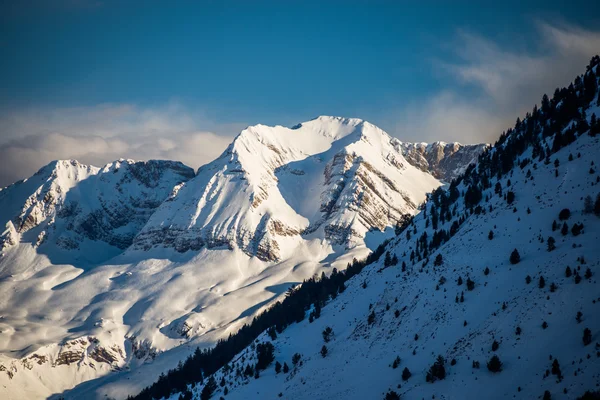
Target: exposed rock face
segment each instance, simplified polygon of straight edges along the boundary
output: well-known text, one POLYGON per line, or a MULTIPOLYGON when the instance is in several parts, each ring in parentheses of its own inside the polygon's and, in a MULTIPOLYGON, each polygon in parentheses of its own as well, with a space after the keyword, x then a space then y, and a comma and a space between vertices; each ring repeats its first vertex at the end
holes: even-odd
POLYGON ((65 366, 76 364, 80 366, 85 365, 95 368, 95 363, 99 364, 103 363, 109 366, 113 370, 118 370, 120 365, 126 360, 125 352, 121 346, 114 344, 107 347, 103 346, 97 338, 93 336, 87 336, 67 341, 56 347, 54 351, 46 349, 45 352, 50 352, 50 354, 37 352, 30 355, 19 360, 14 360, 4 364, 0 364, 0 372, 5 372, 11 380, 21 370, 31 370, 50 362, 52 367, 65 366))
POLYGON ((399 147, 406 160, 412 165, 424 171, 428 171, 437 178, 442 180, 448 182, 457 177, 471 164, 476 162, 480 154, 490 147, 486 144, 464 145, 457 143, 434 142, 430 144, 424 143, 409 143, 399 142, 399 147))
POLYGON ((171 247, 181 252, 221 246, 239 249, 264 261, 276 261, 283 257, 288 248, 281 243, 300 242, 303 236, 323 229, 325 238, 350 247, 360 242, 368 230, 393 226, 403 214, 413 214, 427 193, 440 184, 429 173, 416 169, 404 159, 396 140, 377 127, 362 120, 331 117, 320 117, 291 128, 256 125, 245 129, 218 159, 199 169, 197 176, 178 189, 176 195, 160 206, 134 241, 134 248, 147 249, 156 246, 171 247))
POLYGON ((49 164, 29 179, 10 186, 0 191, 0 203, 10 203, 10 207, 1 214, 7 221, 7 228, 1 237, 2 249, 23 240, 42 247, 49 240, 64 250, 75 250, 84 239, 104 242, 119 249, 124 249, 131 245, 134 237, 143 226, 156 208, 172 193, 174 186, 186 181, 194 176, 193 170, 178 162, 162 161, 135 162, 130 160, 121 160, 107 165, 101 169, 81 164, 74 160, 60 160, 49 164), (19 198, 23 198, 20 208, 14 208, 19 198))
POLYGON ((15 245, 19 242, 19 235, 14 226, 13 221, 7 221, 5 229, 0 236, 0 255, 7 249, 15 245))

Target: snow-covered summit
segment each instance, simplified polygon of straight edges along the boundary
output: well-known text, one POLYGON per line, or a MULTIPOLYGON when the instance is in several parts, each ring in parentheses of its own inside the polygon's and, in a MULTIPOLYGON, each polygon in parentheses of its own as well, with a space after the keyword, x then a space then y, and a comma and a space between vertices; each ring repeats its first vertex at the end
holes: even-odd
POLYGON ((419 170, 408 163, 395 145, 396 141, 378 127, 362 120, 333 117, 319 117, 292 127, 256 125, 243 130, 218 159, 200 168, 196 177, 181 188, 176 197, 159 208, 135 240, 136 248, 148 249, 153 246, 173 247, 179 251, 221 246, 236 247, 263 260, 277 260, 288 255, 303 235, 320 230, 323 236, 335 243, 351 247, 361 240, 369 229, 396 225, 403 214, 413 214, 426 193, 441 184, 427 172, 419 170))

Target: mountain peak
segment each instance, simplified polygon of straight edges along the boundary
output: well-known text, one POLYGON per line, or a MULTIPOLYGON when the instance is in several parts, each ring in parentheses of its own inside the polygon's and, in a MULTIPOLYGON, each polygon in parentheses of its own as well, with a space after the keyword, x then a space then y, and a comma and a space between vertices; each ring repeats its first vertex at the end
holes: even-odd
POLYGON ((38 170, 34 176, 42 175, 48 175, 56 177, 62 172, 69 171, 75 171, 79 170, 83 171, 87 171, 87 173, 93 173, 98 172, 99 168, 89 165, 84 164, 75 159, 58 159, 50 162, 38 170))
POLYGON ((427 172, 415 169, 404 158, 389 135, 374 125, 356 118, 321 116, 293 127, 256 125, 244 129, 219 159, 200 168, 197 176, 178 192, 177 198, 160 208, 135 241, 137 247, 147 249, 155 245, 169 245, 180 251, 226 245, 267 261, 279 260, 304 241, 303 234, 319 231, 334 243, 351 247, 361 243, 368 230, 375 228, 382 230, 387 226, 394 226, 404 214, 412 214, 427 192, 438 186, 439 182, 427 172), (302 191, 308 188, 313 191, 310 195, 302 191))

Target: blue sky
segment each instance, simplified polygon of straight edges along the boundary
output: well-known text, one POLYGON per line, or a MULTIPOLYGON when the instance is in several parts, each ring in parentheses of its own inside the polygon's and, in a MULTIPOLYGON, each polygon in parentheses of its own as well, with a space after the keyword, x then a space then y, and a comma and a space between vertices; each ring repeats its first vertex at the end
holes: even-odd
MULTIPOLYGON (((165 152, 155 155, 132 145, 132 140, 150 136, 155 140, 202 133, 215 150, 206 154, 180 156, 195 167, 216 155, 241 127, 257 123, 290 125, 322 114, 365 118, 404 140, 434 140, 489 141, 543 94, 570 82, 599 48, 600 7, 589 1, 492 1, 475 6, 472 1, 409 2, 359 1, 241 1, 237 2, 167 1, 25 0, 0 6, 0 154, 16 156, 23 147, 36 163, 52 156, 84 158, 97 163, 127 151, 132 158, 177 156, 177 143, 165 145, 165 152), (84 153, 75 142, 81 138, 107 142, 84 153), (39 138, 43 148, 30 149, 31 136, 39 138)), ((0 164, 0 186, 15 178, 0 164)), ((195 136, 195 146, 203 142, 195 136)), ((33 166, 23 167, 29 173, 33 166)))

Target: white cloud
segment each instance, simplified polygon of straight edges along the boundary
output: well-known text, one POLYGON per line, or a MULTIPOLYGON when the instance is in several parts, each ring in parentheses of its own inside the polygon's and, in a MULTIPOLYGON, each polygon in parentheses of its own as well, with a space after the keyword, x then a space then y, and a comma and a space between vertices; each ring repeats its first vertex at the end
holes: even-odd
POLYGON ((534 51, 520 51, 514 50, 523 47, 516 43, 505 49, 494 42, 478 35, 462 31, 457 33, 455 44, 452 49, 459 62, 436 61, 435 66, 440 67, 451 78, 457 81, 458 85, 447 82, 447 89, 418 104, 413 103, 398 113, 394 131, 395 135, 405 140, 419 140, 426 141, 439 140, 469 142, 494 142, 502 131, 510 127, 516 119, 537 104, 545 92, 552 97, 555 88, 566 86, 578 75, 582 73, 592 56, 600 52, 600 31, 590 31, 567 25, 553 25, 543 22, 537 22, 538 37, 534 51))
POLYGON ((486 131, 498 135, 508 122, 481 104, 477 104, 450 91, 446 91, 433 96, 424 103, 410 105, 397 114, 398 121, 392 126, 392 130, 399 139, 406 141, 426 142, 437 141, 458 141, 464 143, 477 143, 489 141, 489 137, 482 136, 486 131))
POLYGON ((34 109, 16 112, 7 112, 0 116, 0 187, 29 176, 42 166, 55 159, 77 159, 81 162, 99 166, 119 158, 150 159, 168 159, 179 160, 194 168, 212 160, 222 152, 237 132, 244 128, 245 124, 218 124, 199 114, 193 113, 178 104, 173 103, 163 107, 153 108, 143 108, 130 105, 102 105, 91 107, 47 109, 34 109))

